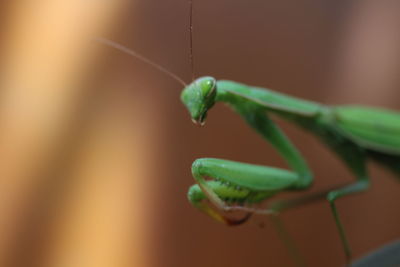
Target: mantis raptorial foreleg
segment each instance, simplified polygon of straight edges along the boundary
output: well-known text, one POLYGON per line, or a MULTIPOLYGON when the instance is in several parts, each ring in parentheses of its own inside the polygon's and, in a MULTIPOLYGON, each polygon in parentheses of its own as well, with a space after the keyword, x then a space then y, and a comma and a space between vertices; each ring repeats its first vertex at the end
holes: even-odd
MULTIPOLYGON (((280 129, 268 116, 263 110, 255 109, 251 107, 241 106, 234 107, 252 128, 253 127, 259 134, 273 145, 286 160, 288 164, 295 171, 291 171, 264 166, 255 165, 218 159, 200 159, 195 161, 192 167, 192 173, 205 195, 215 206, 224 211, 241 210, 249 213, 270 214, 273 223, 278 232, 280 237, 288 249, 297 266, 305 266, 304 262, 276 214, 274 210, 264 210, 251 207, 241 206, 241 200, 247 203, 258 202, 267 198, 278 192, 289 189, 300 189, 308 187, 312 181, 312 175, 310 170, 298 151, 286 136, 280 129), (210 177, 218 181, 223 180, 228 189, 230 184, 234 185, 229 196, 229 203, 225 203, 224 199, 218 196, 218 189, 214 187, 208 186, 205 177, 210 177), (236 189, 238 195, 234 195, 236 189)), ((189 198, 193 204, 217 220, 231 225, 241 223, 247 219, 247 217, 240 220, 233 220, 222 215, 214 210, 209 206, 200 201, 194 201, 189 192, 189 198)))
POLYGON ((219 159, 207 158, 195 160, 192 166, 192 172, 194 177, 198 182, 201 189, 204 195, 200 195, 199 188, 195 187, 189 193, 189 198, 193 204, 219 221, 226 222, 222 215, 216 215, 211 208, 206 205, 200 205, 205 196, 219 209, 225 211, 233 210, 232 203, 242 203, 245 199, 247 203, 256 203, 266 198, 295 184, 299 176, 292 172, 286 170, 274 168, 219 159), (258 192, 252 191, 252 188, 263 189, 263 192, 258 192), (212 178, 215 181, 206 181, 206 177, 212 178))
MULTIPOLYGON (((240 209, 240 207, 233 207, 225 203, 227 199, 231 202, 246 200, 247 203, 258 202, 278 192, 288 189, 302 189, 310 185, 311 181, 311 174, 307 165, 297 150, 274 122, 263 112, 259 110, 251 110, 241 107, 237 109, 250 125, 254 128, 276 148, 294 170, 294 172, 281 169, 217 159, 199 159, 194 162, 192 168, 192 172, 194 177, 209 200, 218 208, 226 211, 236 209, 240 209), (236 185, 231 190, 230 195, 225 194, 224 200, 218 194, 218 190, 214 184, 214 188, 205 180, 206 176, 215 180, 223 180, 224 185, 228 188, 230 183, 236 185), (251 192, 251 190, 262 191, 260 192, 251 192)), ((189 198, 193 204, 202 210, 220 221, 224 221, 223 217, 205 205, 199 206, 199 199, 190 197, 194 195, 189 194, 189 198)), ((254 211, 254 210, 248 207, 248 211, 254 211)))

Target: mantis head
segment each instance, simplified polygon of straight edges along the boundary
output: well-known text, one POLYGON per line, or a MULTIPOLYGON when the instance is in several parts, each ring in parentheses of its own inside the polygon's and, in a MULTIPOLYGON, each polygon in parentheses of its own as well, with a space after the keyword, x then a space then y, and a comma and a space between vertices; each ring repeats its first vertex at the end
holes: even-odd
POLYGON ((197 79, 185 88, 184 89, 181 94, 181 99, 182 101, 189 111, 193 122, 200 125, 204 125, 208 110, 214 105, 217 92, 216 83, 215 78, 211 77, 202 77, 197 79))

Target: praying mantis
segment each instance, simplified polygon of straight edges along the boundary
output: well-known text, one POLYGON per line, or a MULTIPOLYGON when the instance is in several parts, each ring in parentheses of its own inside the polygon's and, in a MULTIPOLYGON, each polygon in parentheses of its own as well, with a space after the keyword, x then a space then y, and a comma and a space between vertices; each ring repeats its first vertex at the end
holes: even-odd
POLYGON ((230 219, 218 211, 242 210, 251 213, 270 214, 277 213, 304 203, 325 197, 329 202, 334 219, 338 229, 347 259, 351 259, 351 250, 335 204, 336 199, 363 191, 369 187, 369 178, 366 166, 368 160, 374 160, 395 173, 400 179, 400 113, 382 109, 358 106, 328 106, 306 100, 296 98, 267 89, 224 80, 218 81, 212 77, 201 77, 182 90, 181 98, 188 110, 193 121, 203 126, 209 110, 218 102, 226 103, 245 120, 249 126, 255 130, 277 150, 291 168, 289 170, 212 158, 204 158, 195 160, 192 166, 192 174, 197 183, 190 188, 188 194, 189 201, 196 207, 218 221, 231 225, 243 223, 247 218, 236 220, 230 219), (292 200, 276 202, 266 209, 256 209, 242 204, 252 204, 261 202, 280 192, 288 191, 307 190, 313 182, 312 173, 304 158, 273 120, 271 116, 277 116, 294 124, 315 135, 342 160, 356 178, 355 183, 292 200), (206 200, 207 198, 218 210, 212 208, 206 200))
POLYGON ((351 258, 351 250, 335 202, 339 198, 365 191, 370 186, 367 164, 370 160, 377 162, 400 178, 400 113, 383 109, 359 106, 330 106, 290 96, 268 89, 247 85, 233 81, 219 80, 209 76, 198 78, 188 85, 175 75, 133 51, 111 41, 100 39, 102 43, 111 46, 129 54, 155 67, 171 76, 183 85, 181 100, 188 111, 193 122, 202 126, 205 124, 208 112, 216 103, 225 103, 264 139, 272 145, 286 161, 291 170, 213 158, 203 158, 195 160, 192 165, 192 175, 197 183, 188 189, 188 198, 191 204, 217 221, 230 225, 243 224, 253 213, 274 215, 291 208, 320 199, 327 199, 340 236, 343 248, 348 262, 351 258), (312 172, 301 153, 274 121, 274 117, 280 117, 314 135, 334 153, 352 173, 355 179, 354 183, 293 199, 274 202, 264 209, 256 208, 254 204, 260 203, 281 192, 305 191, 311 187, 313 182, 312 172), (246 217, 239 219, 231 219, 225 212, 236 211, 246 211, 246 217))

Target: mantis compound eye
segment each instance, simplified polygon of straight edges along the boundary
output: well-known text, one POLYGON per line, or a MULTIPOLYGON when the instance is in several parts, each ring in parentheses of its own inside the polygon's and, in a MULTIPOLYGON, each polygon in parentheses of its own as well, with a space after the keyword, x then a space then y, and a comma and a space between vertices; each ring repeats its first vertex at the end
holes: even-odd
POLYGON ((195 81, 202 92, 202 95, 206 97, 212 97, 213 95, 216 91, 216 81, 214 78, 210 77, 205 77, 198 79, 195 81))

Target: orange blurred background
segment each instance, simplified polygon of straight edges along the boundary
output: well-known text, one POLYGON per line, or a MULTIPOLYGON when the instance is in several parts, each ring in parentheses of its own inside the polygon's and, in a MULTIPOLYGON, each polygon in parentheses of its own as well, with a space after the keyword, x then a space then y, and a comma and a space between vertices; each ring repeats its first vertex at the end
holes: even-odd
MULTIPOLYGON (((137 60, 94 41, 96 37, 105 37, 124 44, 163 66, 189 82, 191 78, 189 55, 189 6, 187 1, 125 0, 98 1, 25 0, 1 3, 0 46, 1 69, 0 124, 0 266, 97 266, 134 267, 295 266, 267 217, 257 216, 243 226, 230 228, 213 221, 189 205, 185 193, 193 181, 189 168, 195 158, 216 157, 286 168, 283 159, 235 114, 223 105, 217 105, 209 114, 206 126, 201 128, 194 126, 179 99, 181 86, 168 77, 137 60)), ((399 109, 400 63, 399 3, 395 1, 341 1, 318 0, 242 1, 236 0, 194 1, 194 59, 196 76, 208 75, 273 89, 277 91, 328 104, 360 104, 399 109)), ((397 203, 400 199, 398 180, 381 168, 371 164, 372 187, 368 192, 339 200, 338 207, 354 253, 358 257, 398 237, 400 220, 397 203)), ((325 200, 281 214, 282 219, 308 266, 344 266, 344 255, 329 207, 325 200)), ((312 136, 284 122, 279 122, 307 159, 315 174, 315 184, 309 192, 352 181, 343 164, 312 136)), ((291 197, 295 194, 285 194, 281 197, 291 197)))

